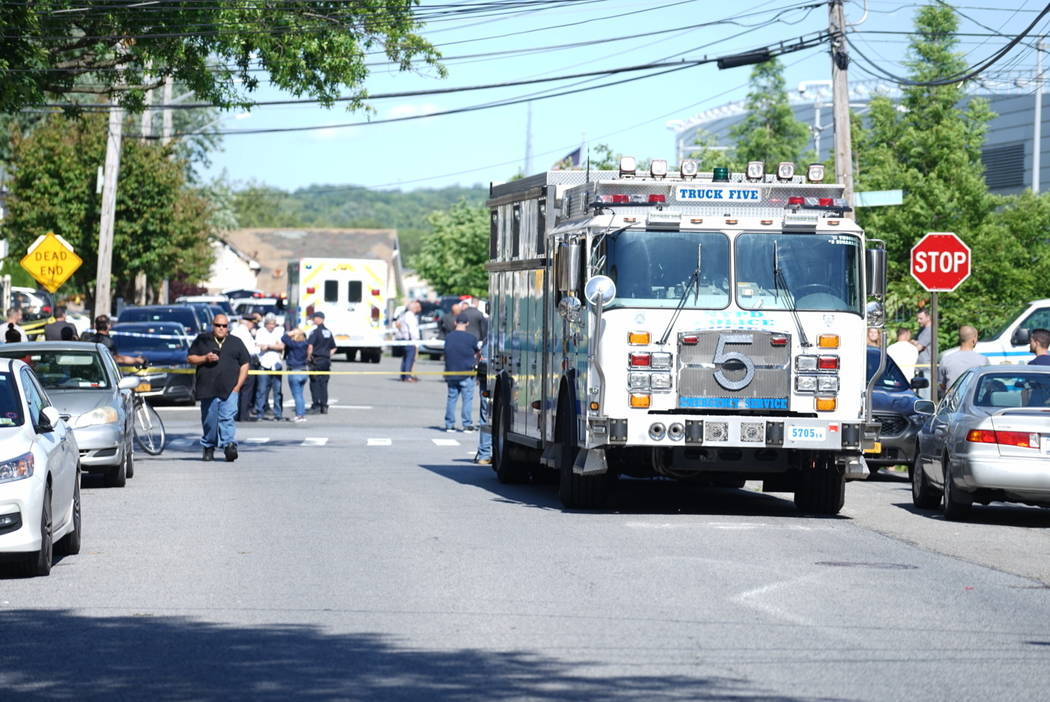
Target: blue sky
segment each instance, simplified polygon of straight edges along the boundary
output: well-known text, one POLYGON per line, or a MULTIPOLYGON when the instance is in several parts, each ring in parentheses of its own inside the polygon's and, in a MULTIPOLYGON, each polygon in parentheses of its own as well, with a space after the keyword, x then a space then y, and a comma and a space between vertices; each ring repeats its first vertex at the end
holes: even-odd
MULTIPOLYGON (((531 133, 532 172, 542 171, 583 143, 611 145, 616 152, 674 161, 674 134, 666 124, 745 97, 750 66, 720 71, 713 63, 609 87, 531 102, 531 130, 527 129, 529 109, 525 104, 405 121, 287 133, 225 136, 223 152, 214 154, 209 176, 224 174, 237 187, 252 181, 290 190, 318 183, 404 190, 505 181, 525 166, 527 133, 531 133)), ((448 78, 438 79, 428 72, 398 72, 376 55, 366 86, 371 94, 478 85, 587 72, 670 60, 712 58, 810 36, 828 29, 827 6, 798 0, 603 0, 561 3, 546 10, 433 22, 420 32, 447 57, 448 78), (475 55, 514 51, 508 55, 475 55), (582 47, 556 48, 586 42, 582 47)), ((858 33, 851 37, 865 55, 886 70, 903 76, 907 36, 889 33, 911 30, 919 3, 882 0, 846 0, 846 19, 858 33)), ((452 94, 374 100, 372 120, 425 115, 534 94, 591 86, 640 75, 633 74, 452 94)), ((258 106, 249 113, 228 113, 217 127, 221 130, 317 127, 367 121, 370 115, 314 106, 258 106)), ((964 15, 959 32, 1015 35, 1030 24, 1044 5, 1040 0, 973 0, 953 3, 964 15)), ((803 81, 830 80, 830 59, 825 45, 782 56, 789 91, 803 81)), ((1034 42, 1019 45, 986 75, 1001 80, 1021 79, 1035 70, 1034 42)), ((1009 41, 1001 36, 964 36, 959 46, 969 64, 979 63, 1009 41)), ((265 88, 257 93, 259 101, 293 97, 265 88)), ((850 80, 869 79, 856 55, 850 80)), ((1045 17, 1038 28, 1044 33, 1049 25, 1045 17)))

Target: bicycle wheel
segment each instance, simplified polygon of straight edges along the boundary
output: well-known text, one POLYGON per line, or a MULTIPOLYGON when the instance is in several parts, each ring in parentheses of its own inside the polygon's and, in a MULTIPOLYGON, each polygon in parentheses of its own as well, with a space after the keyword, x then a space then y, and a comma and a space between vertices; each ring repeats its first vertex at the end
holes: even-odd
POLYGON ((143 400, 136 404, 134 419, 134 437, 138 445, 147 453, 151 455, 158 455, 163 451, 166 440, 166 433, 161 418, 152 406, 143 400))

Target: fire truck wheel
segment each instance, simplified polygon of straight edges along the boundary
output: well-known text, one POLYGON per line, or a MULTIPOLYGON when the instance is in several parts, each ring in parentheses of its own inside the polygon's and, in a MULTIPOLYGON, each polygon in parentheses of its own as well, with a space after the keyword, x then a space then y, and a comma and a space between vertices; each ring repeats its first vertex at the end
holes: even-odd
POLYGON ((492 449, 493 467, 500 482, 506 484, 527 483, 531 475, 528 466, 512 458, 509 443, 507 436, 510 424, 510 415, 505 406, 502 393, 498 393, 493 404, 493 438, 492 449))
POLYGON ((609 474, 585 476, 574 473, 573 468, 578 452, 577 428, 574 414, 568 402, 563 399, 559 403, 557 419, 557 435, 562 447, 559 463, 559 497, 565 508, 570 509, 578 508, 591 509, 604 507, 608 499, 610 480, 609 474))
POLYGON ((831 457, 818 454, 813 459, 813 464, 803 468, 795 494, 795 503, 799 510, 808 513, 827 515, 835 515, 840 511, 844 503, 845 476, 843 471, 837 467, 831 457))

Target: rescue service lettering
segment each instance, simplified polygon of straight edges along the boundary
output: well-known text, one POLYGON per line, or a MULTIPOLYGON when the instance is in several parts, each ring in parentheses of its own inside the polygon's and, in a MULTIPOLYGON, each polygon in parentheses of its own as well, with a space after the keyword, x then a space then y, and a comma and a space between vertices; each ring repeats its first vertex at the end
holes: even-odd
POLYGON ((759 188, 703 187, 692 187, 678 186, 676 197, 679 201, 745 201, 758 202, 761 198, 759 188))
POLYGON ((787 398, 744 398, 738 399, 732 398, 696 397, 679 397, 679 407, 711 409, 724 409, 737 410, 752 409, 785 410, 789 409, 787 398))

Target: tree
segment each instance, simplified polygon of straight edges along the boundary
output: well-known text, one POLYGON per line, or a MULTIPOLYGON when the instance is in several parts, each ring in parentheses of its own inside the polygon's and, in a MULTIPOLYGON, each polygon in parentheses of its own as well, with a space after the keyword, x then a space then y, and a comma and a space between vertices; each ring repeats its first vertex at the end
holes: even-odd
POLYGON ((348 109, 363 107, 368 93, 360 87, 368 74, 366 53, 378 46, 403 71, 422 61, 443 75, 435 48, 414 32, 421 26, 412 11, 418 0, 356 0, 352 3, 317 1, 262 3, 244 1, 189 3, 151 3, 138 7, 85 3, 80 0, 40 0, 36 2, 7 2, 0 5, 0 113, 48 102, 48 95, 78 93, 119 94, 123 106, 140 112, 146 91, 171 76, 206 102, 222 107, 250 106, 252 94, 260 84, 258 69, 265 71, 273 85, 294 94, 310 96, 328 107, 349 88, 348 109))
POLYGON ((795 117, 788 100, 782 65, 776 58, 754 66, 749 79, 749 90, 746 102, 747 116, 730 130, 730 135, 735 141, 735 156, 739 161, 735 169, 741 169, 743 163, 753 160, 773 164, 783 161, 798 163, 812 160, 806 150, 810 135, 809 128, 795 117))
MULTIPOLYGON (((25 139, 16 140, 14 150, 15 169, 9 215, 3 225, 13 250, 24 250, 40 235, 52 230, 65 238, 84 260, 84 265, 72 276, 69 290, 93 294, 97 259, 100 198, 95 192, 96 170, 105 149, 105 115, 90 115, 73 125, 70 119, 54 116, 25 139)), ((210 206, 203 194, 186 187, 185 165, 170 157, 172 149, 125 139, 121 159, 122 188, 117 207, 113 247, 113 289, 130 298, 136 273, 145 273, 151 282, 181 275, 196 280, 207 275, 212 256, 208 242, 210 206)))
MULTIPOLYGON (((990 220, 995 209, 1007 201, 988 193, 980 154, 988 121, 993 117, 985 100, 972 98, 965 108, 958 107, 965 96, 960 83, 940 86, 906 86, 899 107, 884 97, 872 99, 867 128, 858 146, 858 190, 904 189, 902 206, 860 209, 857 218, 867 231, 886 242, 889 262, 888 310, 910 317, 917 305, 925 304, 927 295, 909 275, 910 249, 927 231, 953 231, 972 247, 974 263, 972 276, 955 294, 942 297, 940 326, 945 344, 952 342, 952 333, 960 324, 972 324, 985 332, 1027 295, 1032 285, 1015 280, 1003 286, 1013 275, 1028 276, 1028 271, 1015 271, 1004 277, 1001 264, 1003 252, 1012 250, 1015 244, 1006 228, 990 220)), ((913 81, 929 81, 961 72, 967 66, 964 58, 954 51, 958 21, 951 7, 925 6, 918 11, 907 64, 913 81)))
POLYGON ((461 201, 449 209, 433 213, 428 217, 434 231, 423 240, 421 251, 414 258, 412 263, 417 273, 442 294, 467 294, 479 297, 488 297, 488 275, 483 266, 488 261, 489 241, 489 210, 483 206, 477 206, 461 201))

